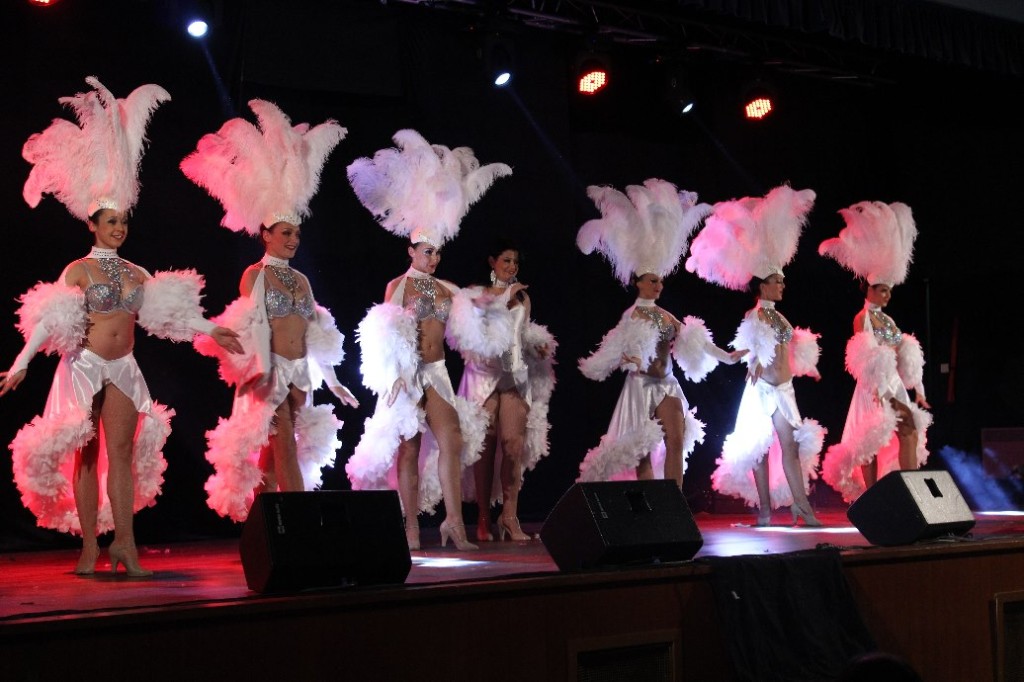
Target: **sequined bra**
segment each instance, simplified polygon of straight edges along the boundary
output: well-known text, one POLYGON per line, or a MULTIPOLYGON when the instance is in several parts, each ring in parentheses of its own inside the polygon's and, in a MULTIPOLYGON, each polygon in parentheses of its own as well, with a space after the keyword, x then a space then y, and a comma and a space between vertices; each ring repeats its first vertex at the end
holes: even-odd
POLYGON ((265 268, 270 270, 278 280, 288 288, 287 292, 267 284, 265 288, 265 302, 268 318, 275 319, 294 314, 309 320, 315 316, 315 302, 309 293, 298 294, 300 287, 295 271, 288 267, 266 264, 265 268))
POLYGON ((793 337, 793 328, 787 319, 772 306, 766 306, 762 305, 760 309, 775 333, 776 343, 780 344, 789 343, 793 337))
POLYGON ((412 311, 418 321, 434 318, 442 323, 446 323, 450 314, 452 303, 452 297, 447 297, 438 302, 436 297, 437 291, 436 279, 432 278, 409 277, 408 280, 417 294, 405 303, 405 308, 412 311))
POLYGON ((897 326, 893 319, 880 310, 868 308, 868 312, 872 321, 871 328, 877 341, 882 344, 895 347, 900 345, 902 338, 902 332, 897 326), (878 323, 882 326, 877 326, 873 323, 878 323))
POLYGON ((653 324, 657 327, 659 336, 659 342, 663 342, 670 341, 675 338, 676 332, 676 327, 654 307, 646 306, 637 306, 634 309, 637 314, 653 324))
POLYGON ((85 289, 86 310, 91 313, 106 314, 122 311, 137 315, 143 304, 144 298, 144 289, 133 270, 121 258, 102 258, 96 260, 98 267, 109 277, 109 282, 94 282, 90 268, 85 268, 91 284, 85 289), (136 284, 127 295, 123 295, 125 279, 136 284))
POLYGON ((307 294, 293 300, 290 294, 273 287, 266 287, 265 301, 268 318, 273 319, 285 317, 292 314, 298 315, 307 319, 312 319, 315 313, 315 304, 311 296, 307 294))

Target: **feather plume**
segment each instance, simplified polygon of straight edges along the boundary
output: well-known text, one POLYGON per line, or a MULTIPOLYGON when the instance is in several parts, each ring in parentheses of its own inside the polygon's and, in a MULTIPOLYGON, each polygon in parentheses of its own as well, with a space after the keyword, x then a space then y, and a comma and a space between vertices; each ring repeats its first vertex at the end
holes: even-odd
POLYGON ((405 129, 395 133, 392 139, 396 146, 379 150, 372 158, 358 158, 348 166, 348 179, 357 197, 384 228, 395 235, 412 239, 414 231, 438 247, 455 237, 468 210, 489 189, 495 180, 512 174, 511 168, 502 162, 481 166, 470 147, 450 149, 442 145, 431 144, 415 130, 405 129))
POLYGON ((611 263, 615 277, 627 287, 634 276, 651 273, 664 277, 675 271, 687 247, 690 235, 699 223, 712 210, 708 204, 697 204, 697 195, 691 192, 679 191, 673 183, 651 177, 641 185, 629 185, 624 193, 612 187, 590 186, 586 192, 603 216, 584 222, 577 234, 577 246, 586 255, 598 250, 611 263))
POLYGON ((161 87, 153 84, 140 86, 124 99, 117 99, 94 76, 85 79, 94 90, 58 100, 72 109, 78 121, 77 125, 64 119, 55 119, 47 129, 29 137, 23 147, 22 156, 33 165, 23 189, 23 198, 33 208, 39 204, 43 194, 51 194, 65 205, 71 214, 84 221, 98 208, 111 208, 122 211, 129 211, 137 202, 139 190, 138 172, 145 145, 145 131, 152 114, 161 103, 170 100, 170 95, 161 87))
POLYGON ((226 213, 220 224, 230 230, 258 234, 261 226, 269 227, 280 221, 296 223, 310 216, 309 205, 319 186, 322 169, 328 156, 347 134, 347 130, 332 119, 311 128, 307 123, 292 125, 287 115, 272 102, 254 99, 248 103, 258 120, 258 127, 242 118, 229 119, 216 133, 209 133, 200 139, 195 150, 181 162, 180 167, 184 174, 221 203, 226 213))
POLYGON ((870 284, 884 283, 892 286, 902 283, 906 278, 913 253, 913 245, 917 235, 917 228, 910 209, 907 205, 897 202, 890 204, 878 201, 862 201, 839 211, 846 224, 837 237, 823 241, 819 247, 819 254, 830 257, 857 276, 865 279, 870 284))

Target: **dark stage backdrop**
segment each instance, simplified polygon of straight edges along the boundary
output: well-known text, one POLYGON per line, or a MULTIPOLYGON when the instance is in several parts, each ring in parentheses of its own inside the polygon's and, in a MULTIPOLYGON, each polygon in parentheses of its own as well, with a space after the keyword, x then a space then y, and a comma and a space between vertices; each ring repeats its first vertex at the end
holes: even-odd
MULTIPOLYGON (((206 305, 212 315, 236 296, 239 273, 262 255, 255 241, 219 227, 220 205, 184 177, 176 166, 202 136, 235 114, 251 117, 245 102, 255 97, 273 100, 297 122, 335 118, 350 131, 327 162, 295 266, 310 276, 319 301, 331 309, 346 337, 347 360, 338 373, 364 403, 359 410, 338 409, 345 422, 336 468, 325 473, 325 488, 348 488, 343 469, 375 401, 360 383, 354 328, 389 280, 406 269, 405 244, 376 225, 345 182, 349 162, 388 145, 395 130, 413 127, 434 143, 472 146, 481 162, 505 161, 515 169, 471 209, 459 237, 446 248, 438 274, 463 285, 481 281, 487 272, 484 249, 494 235, 511 235, 523 248, 522 278, 530 287, 536 321, 548 325, 559 341, 558 384, 551 407, 551 454, 526 476, 520 507, 524 520, 541 520, 576 477, 578 464, 603 433, 621 385, 620 376, 595 385, 575 368, 635 297, 615 283, 605 262, 575 249, 575 231, 597 212, 584 193, 587 184, 625 185, 663 177, 711 202, 765 192, 782 181, 819 193, 780 307, 794 323, 822 333, 821 381, 797 380, 801 410, 830 428, 829 443, 839 439, 853 383, 843 370, 843 351, 862 296, 848 273, 817 255, 816 246, 842 226, 837 210, 863 199, 902 201, 913 207, 921 235, 909 281, 896 290, 890 311, 903 328, 923 340, 929 363, 926 376, 936 423, 929 435, 933 453, 948 444, 978 457, 981 427, 1022 425, 1024 365, 1017 345, 1004 342, 1017 310, 1021 248, 1020 187, 1024 132, 1012 103, 1022 93, 1020 80, 879 53, 893 76, 870 87, 777 73, 780 107, 774 118, 752 126, 738 116, 739 91, 756 73, 744 62, 696 55, 687 66, 699 104, 693 114, 681 118, 665 102, 656 52, 641 48, 614 48, 615 81, 602 97, 579 102, 571 87, 577 44, 566 35, 522 27, 510 34, 518 67, 514 90, 495 90, 483 79, 479 32, 460 15, 382 2, 305 3, 258 1, 221 3, 205 48, 183 32, 185 2, 65 0, 47 11, 9 0, 2 12, 4 106, 0 111, 0 196, 7 255, 0 273, 0 365, 7 366, 21 346, 14 319, 16 297, 39 280, 51 280, 91 246, 86 229, 50 197, 30 210, 19 195, 29 167, 20 157, 21 143, 55 117, 69 117, 56 98, 82 91, 93 74, 121 98, 141 83, 159 82, 174 98, 153 116, 141 177, 143 188, 123 255, 150 270, 195 267, 207 277, 206 305)), ((204 435, 230 407, 231 393, 217 378, 214 363, 188 348, 138 334, 136 353, 155 398, 177 410, 165 454, 169 464, 160 504, 136 516, 140 543, 238 533, 238 528, 207 510, 203 483, 212 470, 203 457, 204 435)), ((695 511, 715 509, 709 478, 740 396, 743 367, 721 367, 701 384, 683 386, 707 426, 707 437, 691 456, 684 489, 695 511)), ((661 303, 674 314, 702 316, 723 345, 753 300, 702 282, 685 272, 670 278, 661 303)), ((0 457, 0 550, 59 545, 68 538, 35 529, 13 486, 9 455, 0 457)), ((42 410, 56 360, 38 356, 20 390, 0 401, 0 443, 42 410)), ((449 367, 457 383, 462 362, 450 352, 449 367)))

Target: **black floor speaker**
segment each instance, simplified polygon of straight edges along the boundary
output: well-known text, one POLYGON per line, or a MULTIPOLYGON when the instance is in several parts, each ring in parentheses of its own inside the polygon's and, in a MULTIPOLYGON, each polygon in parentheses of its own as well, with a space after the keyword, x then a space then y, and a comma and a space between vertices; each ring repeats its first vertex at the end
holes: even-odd
POLYGON ((322 491, 261 494, 256 498, 242 531, 240 545, 241 560, 248 588, 258 592, 291 591, 356 584, 363 585, 403 583, 411 568, 411 559, 404 531, 404 524, 397 492, 390 491, 322 491))
POLYGON ((975 525, 975 518, 948 471, 930 471, 894 471, 884 476, 862 494, 848 509, 846 516, 871 544, 883 546, 904 545, 945 535, 964 535, 975 525))
POLYGON ((540 535, 542 542, 561 571, 576 571, 591 568, 690 560, 703 545, 703 539, 682 493, 674 482, 669 480, 575 483, 558 501, 543 524, 540 535))

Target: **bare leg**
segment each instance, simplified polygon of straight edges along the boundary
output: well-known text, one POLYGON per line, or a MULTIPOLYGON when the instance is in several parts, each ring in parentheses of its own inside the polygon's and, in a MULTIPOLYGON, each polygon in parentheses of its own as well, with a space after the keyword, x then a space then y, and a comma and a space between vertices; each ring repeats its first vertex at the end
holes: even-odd
POLYGON ((797 516, 803 518, 805 525, 814 526, 821 526, 814 514, 806 494, 804 483, 804 477, 800 466, 798 445, 795 440, 794 435, 795 429, 786 419, 779 409, 772 416, 774 427, 778 436, 782 451, 782 462, 783 470, 793 498, 792 512, 795 524, 797 516))
POLYGON ((97 466, 99 450, 99 430, 98 417, 101 404, 101 393, 94 398, 92 413, 92 419, 96 435, 80 451, 76 452, 72 484, 75 501, 82 531, 83 545, 82 552, 73 573, 81 575, 88 575, 92 574, 100 552, 97 537, 97 520, 99 500, 98 487, 98 471, 97 466))
POLYGON ((278 489, 284 492, 304 491, 304 484, 297 458, 297 451, 295 437, 295 416, 299 408, 305 404, 305 393, 291 385, 288 396, 278 407, 275 414, 276 434, 270 438, 274 462, 273 468, 278 489))
POLYGON ((407 542, 411 550, 419 550, 420 546, 418 518, 419 502, 418 488, 419 484, 419 454, 421 439, 421 435, 417 434, 414 438, 401 441, 398 448, 397 471, 399 493, 405 516, 405 523, 407 542))
POLYGON ((438 473, 446 510, 446 517, 440 526, 442 547, 448 539, 452 539, 459 550, 478 549, 477 545, 469 542, 466 538, 461 506, 461 451, 464 446, 457 413, 453 406, 446 402, 431 386, 425 390, 425 403, 426 421, 434 436, 439 448, 438 473))
MULTIPOLYGON (((262 473, 262 480, 255 491, 255 495, 265 492, 273 492, 277 491, 277 480, 274 471, 274 457, 272 445, 269 443, 260 449, 260 455, 258 465, 262 473)), ((276 416, 273 425, 276 429, 276 416)))
POLYGON ((112 570, 116 572, 118 563, 123 564, 129 576, 142 577, 153 574, 139 565, 133 530, 134 498, 133 445, 139 417, 134 405, 128 397, 113 385, 107 385, 103 391, 100 419, 103 426, 108 464, 107 491, 111 506, 114 526, 114 539, 109 548, 112 570))
POLYGON ((869 488, 875 484, 877 480, 877 458, 868 462, 861 466, 861 471, 865 486, 865 488, 869 488))
POLYGON ((478 520, 476 534, 478 541, 489 541, 493 539, 490 529, 490 506, 496 453, 497 431, 498 393, 494 392, 484 401, 483 408, 488 414, 489 422, 480 459, 474 463, 474 479, 478 512, 478 520))
POLYGON ((503 500, 503 508, 498 520, 498 529, 499 539, 503 539, 507 533, 513 541, 526 541, 532 538, 522 531, 518 517, 518 497, 522 486, 523 466, 526 427, 529 407, 516 390, 509 390, 499 394, 500 407, 498 414, 503 456, 500 474, 503 500))
POLYGON ((753 469, 753 474, 755 483, 755 487, 758 495, 758 506, 759 510, 756 525, 761 526, 768 526, 771 522, 771 510, 770 489, 768 475, 768 458, 767 454, 757 463, 753 469))
POLYGON ((666 458, 664 468, 665 479, 673 479, 681 490, 683 482, 683 439, 685 424, 682 403, 679 398, 670 397, 663 400, 655 410, 655 416, 661 424, 665 437, 666 458))
POLYGON ((898 457, 901 470, 916 470, 918 466, 917 457, 918 433, 913 418, 913 414, 908 406, 892 398, 891 404, 897 413, 897 435, 899 447, 898 457))
POLYGON ((650 454, 647 454, 639 460, 635 469, 636 476, 638 480, 653 480, 654 476, 653 467, 650 454))

